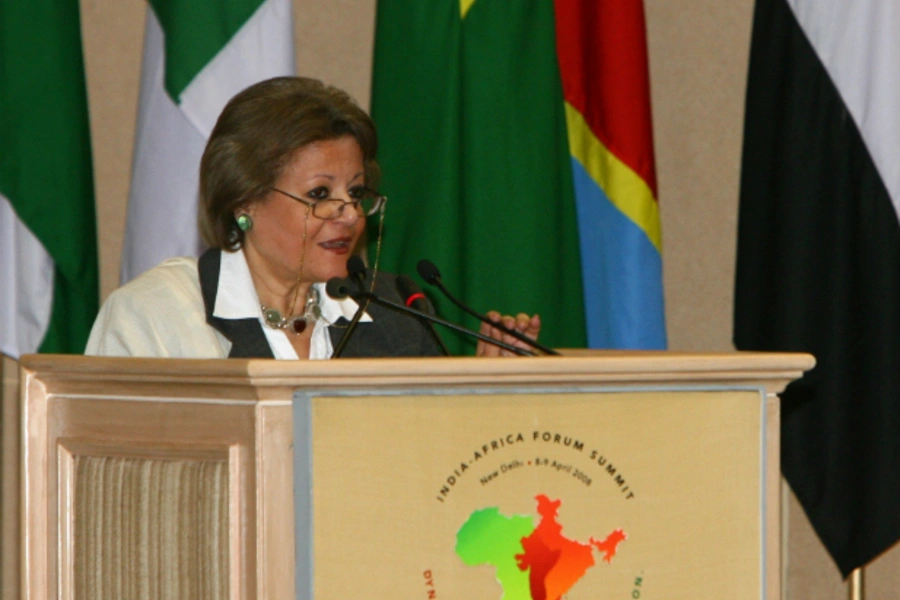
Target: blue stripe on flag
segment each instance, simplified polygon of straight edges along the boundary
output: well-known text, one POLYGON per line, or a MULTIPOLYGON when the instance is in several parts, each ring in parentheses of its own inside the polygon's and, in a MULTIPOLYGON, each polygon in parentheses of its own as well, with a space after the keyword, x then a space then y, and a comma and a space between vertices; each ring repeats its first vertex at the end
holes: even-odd
POLYGON ((579 162, 572 158, 580 243, 588 344, 589 348, 642 349, 665 349, 667 345, 664 315, 661 256, 642 230, 616 208, 579 162))

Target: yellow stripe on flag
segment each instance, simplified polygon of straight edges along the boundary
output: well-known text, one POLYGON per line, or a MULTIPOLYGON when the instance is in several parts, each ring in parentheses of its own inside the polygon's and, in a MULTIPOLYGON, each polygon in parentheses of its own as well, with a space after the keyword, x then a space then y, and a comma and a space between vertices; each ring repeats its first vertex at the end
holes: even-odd
POLYGON ((571 153, 581 164, 590 176, 601 188, 613 204, 624 214, 644 231, 657 250, 661 253, 661 230, 658 206, 649 187, 641 177, 609 151, 590 129, 582 115, 566 101, 565 108, 569 143, 571 153))
POLYGON ((474 4, 475 0, 460 0, 461 18, 464 19, 468 11, 471 7, 474 4))

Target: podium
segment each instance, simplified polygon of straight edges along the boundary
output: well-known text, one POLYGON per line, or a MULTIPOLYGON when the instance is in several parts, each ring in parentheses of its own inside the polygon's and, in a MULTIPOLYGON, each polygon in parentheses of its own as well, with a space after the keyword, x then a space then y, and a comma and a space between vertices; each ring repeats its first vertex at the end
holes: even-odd
POLYGON ((521 358, 348 359, 321 361, 123 359, 30 355, 19 363, 23 412, 22 477, 22 595, 27 598, 509 598, 781 598, 778 392, 815 363, 804 354, 625 352, 572 351, 561 357, 521 358))

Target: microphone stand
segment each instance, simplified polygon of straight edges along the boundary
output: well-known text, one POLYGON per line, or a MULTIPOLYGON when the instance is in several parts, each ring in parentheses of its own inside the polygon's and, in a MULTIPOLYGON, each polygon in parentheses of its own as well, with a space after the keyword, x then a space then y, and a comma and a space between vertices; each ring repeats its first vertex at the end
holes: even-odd
MULTIPOLYGON (((358 307, 339 342, 332 354, 332 358, 339 358, 346 347, 360 320, 364 314, 369 302, 359 302, 358 307)), ((335 277, 329 280, 326 285, 326 293, 331 297, 337 299, 344 298, 351 294, 351 290, 347 286, 347 280, 335 277)))
POLYGON ((333 351, 332 358, 339 358, 350 340, 351 336, 365 312, 368 303, 360 303, 357 310, 354 314, 344 333, 338 345, 333 351))

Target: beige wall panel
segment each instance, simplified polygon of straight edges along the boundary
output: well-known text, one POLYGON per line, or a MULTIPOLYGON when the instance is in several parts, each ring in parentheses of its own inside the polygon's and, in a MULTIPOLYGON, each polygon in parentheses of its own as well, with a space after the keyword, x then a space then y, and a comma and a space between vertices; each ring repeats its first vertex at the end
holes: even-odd
MULTIPOLYGON (((865 570, 865 579, 866 597, 870 600, 874 600, 882 598, 896 598, 900 589, 900 550, 896 545, 871 563, 865 570)), ((818 554, 830 563, 830 558, 820 550, 818 554)), ((811 548, 810 552, 815 551, 811 548)))
POLYGON ((117 286, 129 185, 137 108, 144 26, 145 4, 141 2, 111 2, 107 0, 81 0, 83 42, 88 91, 94 171, 101 275, 101 297, 105 298, 117 286))
POLYGON ((370 96, 372 57, 372 49, 374 38, 375 0, 294 0, 295 42, 298 74, 317 78, 346 90, 363 107, 368 111, 370 96))
MULTIPOLYGON (((785 583, 787 593, 786 600, 846 600, 848 596, 847 585, 841 580, 840 573, 816 535, 795 496, 790 492, 787 510, 788 514, 787 575, 785 583)), ((895 594, 881 595, 876 594, 868 597, 876 599, 893 597, 895 594)))
POLYGON ((681 350, 730 350, 738 185, 744 99, 753 0, 718 2, 714 0, 646 0, 655 142, 663 233, 663 255, 666 313, 670 348, 681 350))
MULTIPOLYGON (((815 533, 796 497, 790 492, 788 506, 788 557, 786 585, 786 600, 845 600, 852 597, 848 596, 848 582, 844 582, 835 564, 815 533)), ((871 563, 864 571, 864 592, 866 600, 877 600, 897 597, 900 589, 900 550, 895 546, 871 563)))

